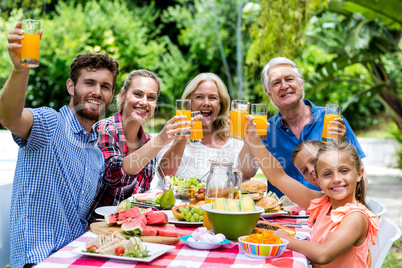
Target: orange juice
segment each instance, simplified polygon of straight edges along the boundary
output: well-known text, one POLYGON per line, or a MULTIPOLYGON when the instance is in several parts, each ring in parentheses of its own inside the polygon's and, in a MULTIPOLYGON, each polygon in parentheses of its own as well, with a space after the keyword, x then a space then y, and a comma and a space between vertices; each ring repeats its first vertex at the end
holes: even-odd
POLYGON ((40 38, 40 34, 23 34, 24 38, 24 39, 21 40, 22 47, 21 48, 21 59, 23 63, 22 65, 26 67, 33 67, 35 66, 30 66, 30 64, 37 66, 39 65, 40 38))
MULTIPOLYGON (((212 227, 210 223, 208 218, 207 213, 208 212, 204 211, 204 215, 203 226, 207 228, 208 230, 212 230, 212 227)), ((218 198, 205 198, 205 204, 211 203, 215 201, 218 198)))
POLYGON ((230 121, 231 119, 230 128, 230 136, 233 138, 240 139, 244 139, 245 135, 245 128, 246 122, 245 115, 249 115, 249 113, 245 111, 241 110, 231 110, 230 115, 230 121))
POLYGON ((190 139, 193 141, 202 141, 203 137, 203 134, 202 121, 197 120, 199 121, 194 121, 194 123, 191 130, 190 139))
MULTIPOLYGON (((178 120, 175 122, 187 121, 191 121, 191 111, 189 110, 176 110, 176 116, 181 115, 185 115, 186 117, 186 119, 178 120)), ((182 126, 178 127, 178 128, 182 128, 191 127, 191 125, 186 125, 182 126)), ((191 133, 187 133, 185 132, 183 133, 179 133, 179 135, 188 135, 191 133)))
POLYGON ((322 140, 323 142, 327 142, 331 140, 332 139, 338 139, 338 135, 332 135, 328 134, 328 128, 329 126, 333 126, 334 128, 334 125, 330 125, 329 123, 330 121, 334 121, 335 118, 339 118, 342 117, 338 114, 326 114, 324 120, 322 136, 322 140))
POLYGON ((253 114, 254 118, 253 122, 256 123, 256 128, 255 126, 258 135, 260 135, 262 139, 266 139, 267 135, 267 115, 254 115, 253 114))

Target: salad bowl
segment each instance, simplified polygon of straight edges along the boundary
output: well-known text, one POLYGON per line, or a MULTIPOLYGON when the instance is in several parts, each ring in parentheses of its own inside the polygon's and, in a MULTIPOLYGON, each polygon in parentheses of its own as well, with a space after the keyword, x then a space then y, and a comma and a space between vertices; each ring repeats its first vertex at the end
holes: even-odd
POLYGON ((182 177, 170 176, 165 176, 164 181, 165 179, 165 183, 166 189, 172 189, 176 199, 187 200, 195 196, 193 195, 197 194, 199 189, 201 188, 205 188, 205 183, 203 183, 194 177, 188 179, 180 178, 182 177))

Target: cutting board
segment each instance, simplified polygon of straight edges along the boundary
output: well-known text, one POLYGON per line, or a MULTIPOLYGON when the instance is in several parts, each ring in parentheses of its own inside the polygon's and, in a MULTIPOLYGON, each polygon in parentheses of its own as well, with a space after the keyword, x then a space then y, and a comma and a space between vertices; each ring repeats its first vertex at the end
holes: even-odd
MULTIPOLYGON (((92 232, 99 235, 101 234, 110 235, 114 232, 116 231, 123 235, 124 236, 129 236, 121 230, 121 226, 117 225, 112 225, 110 226, 105 223, 107 222, 95 222, 90 224, 90 228, 92 232)), ((179 237, 154 236, 140 236, 143 241, 144 242, 166 244, 170 245, 171 244, 176 244, 180 241, 179 237)))

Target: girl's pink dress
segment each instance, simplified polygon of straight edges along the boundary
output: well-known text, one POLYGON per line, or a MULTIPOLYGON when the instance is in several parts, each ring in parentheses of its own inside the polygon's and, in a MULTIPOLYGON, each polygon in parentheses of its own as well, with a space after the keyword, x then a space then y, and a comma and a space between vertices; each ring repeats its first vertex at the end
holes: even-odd
POLYGON ((377 232, 379 229, 379 222, 378 217, 365 206, 360 203, 354 204, 348 203, 344 206, 331 211, 330 217, 328 213, 331 208, 331 204, 329 199, 326 195, 320 198, 312 200, 308 209, 310 215, 308 222, 309 227, 314 226, 311 235, 311 241, 322 243, 336 230, 344 217, 350 213, 355 212, 361 212, 367 217, 369 224, 368 234, 364 243, 360 246, 353 246, 330 263, 325 265, 316 265, 313 267, 323 267, 327 268, 332 267, 336 268, 345 267, 369 267, 367 261, 370 240, 374 244, 377 236, 377 232))

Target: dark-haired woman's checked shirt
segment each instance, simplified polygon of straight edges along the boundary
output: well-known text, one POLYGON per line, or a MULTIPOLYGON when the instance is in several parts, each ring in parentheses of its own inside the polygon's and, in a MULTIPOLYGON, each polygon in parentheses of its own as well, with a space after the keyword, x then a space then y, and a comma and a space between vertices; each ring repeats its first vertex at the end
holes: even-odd
MULTIPOLYGON (((103 119, 96 123, 95 130, 98 135, 98 145, 102 152, 105 160, 105 176, 102 184, 91 206, 87 219, 89 223, 93 222, 98 215, 93 211, 99 207, 117 205, 124 199, 124 193, 122 187, 134 184, 133 194, 137 193, 141 193, 149 189, 155 172, 155 158, 150 159, 145 167, 135 176, 127 175, 122 168, 123 160, 128 154, 127 140, 124 134, 121 111, 111 117, 103 119)), ((151 136, 143 130, 142 125, 139 131, 140 143, 138 149, 150 140, 151 136)))

